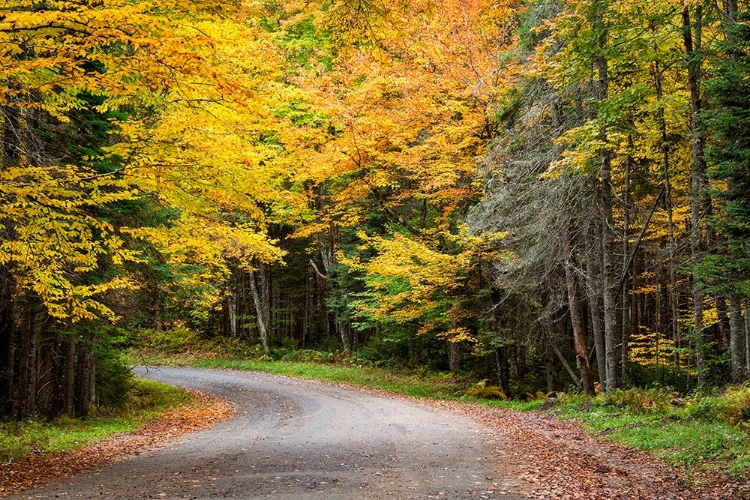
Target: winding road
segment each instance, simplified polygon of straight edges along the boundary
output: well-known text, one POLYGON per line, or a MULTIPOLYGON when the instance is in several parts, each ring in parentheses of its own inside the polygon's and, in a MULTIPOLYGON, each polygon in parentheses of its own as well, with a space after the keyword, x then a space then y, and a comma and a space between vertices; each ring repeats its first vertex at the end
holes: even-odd
POLYGON ((204 431, 189 434, 167 444, 107 466, 21 493, 13 498, 172 498, 376 499, 520 499, 511 477, 502 477, 509 467, 501 462, 495 451, 505 445, 491 429, 467 417, 410 401, 322 383, 236 371, 172 368, 139 368, 140 375, 218 395, 232 401, 238 409, 236 416, 204 431))

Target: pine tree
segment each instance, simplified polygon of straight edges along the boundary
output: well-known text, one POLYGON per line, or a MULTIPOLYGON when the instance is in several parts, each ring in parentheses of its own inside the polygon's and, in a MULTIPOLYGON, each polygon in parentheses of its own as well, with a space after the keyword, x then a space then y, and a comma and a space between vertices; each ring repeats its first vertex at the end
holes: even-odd
POLYGON ((707 151, 709 163, 708 175, 713 184, 713 193, 720 211, 713 220, 714 227, 724 235, 726 240, 717 253, 706 258, 701 269, 705 281, 713 288, 729 294, 732 307, 730 335, 730 360, 731 378, 733 382, 740 382, 743 377, 743 330, 739 304, 742 296, 750 295, 750 13, 742 12, 729 18, 725 42, 720 45, 724 58, 718 65, 715 76, 707 83, 713 106, 712 111, 705 115, 705 126, 710 132, 712 141, 707 151))

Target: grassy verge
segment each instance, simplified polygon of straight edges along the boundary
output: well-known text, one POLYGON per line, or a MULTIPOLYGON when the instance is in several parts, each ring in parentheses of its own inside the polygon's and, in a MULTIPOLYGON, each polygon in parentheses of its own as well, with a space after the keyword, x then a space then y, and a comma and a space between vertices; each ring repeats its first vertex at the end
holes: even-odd
POLYGON ((715 391, 682 398, 668 389, 635 389, 618 392, 611 396, 588 397, 581 395, 558 394, 554 400, 535 399, 500 401, 464 396, 471 387, 471 381, 432 373, 409 373, 348 363, 335 363, 330 359, 315 359, 311 361, 277 360, 262 356, 251 359, 228 359, 215 355, 157 355, 153 352, 146 356, 140 355, 132 357, 132 361, 159 364, 176 364, 210 368, 224 368, 247 370, 384 389, 411 396, 441 399, 463 399, 520 411, 540 411, 553 414, 560 418, 577 420, 592 434, 639 449, 649 451, 686 471, 712 469, 742 476, 750 473, 750 386, 740 386, 721 393, 715 391))
POLYGON ((560 395, 549 410, 562 419, 575 419, 581 422, 590 433, 643 450, 648 450, 672 464, 689 472, 695 469, 725 471, 737 476, 746 476, 750 471, 750 385, 731 388, 721 393, 717 391, 681 398, 667 389, 635 389, 619 391, 610 396, 585 397, 580 395, 560 395))
POLYGON ((245 360, 234 360, 209 357, 196 357, 188 356, 167 358, 150 356, 146 357, 130 357, 134 363, 142 363, 166 366, 177 365, 212 368, 244 370, 338 383, 346 383, 366 387, 382 389, 415 397, 423 397, 439 399, 454 399, 461 396, 465 390, 468 382, 448 375, 417 372, 400 372, 376 367, 347 364, 249 359, 245 360))
POLYGON ((115 434, 134 430, 161 416, 166 410, 189 402, 191 396, 184 390, 145 379, 135 379, 127 408, 120 410, 98 410, 86 419, 72 418, 64 416, 51 421, 33 421, 0 423, 0 464, 15 461, 33 452, 50 452, 77 449, 115 434))

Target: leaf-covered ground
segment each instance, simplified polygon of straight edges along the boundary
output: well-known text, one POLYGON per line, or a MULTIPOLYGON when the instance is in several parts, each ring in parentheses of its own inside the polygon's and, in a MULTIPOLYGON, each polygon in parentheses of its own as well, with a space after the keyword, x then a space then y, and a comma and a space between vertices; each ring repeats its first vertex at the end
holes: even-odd
POLYGON ((20 490, 39 485, 117 460, 128 455, 136 454, 186 433, 205 428, 233 414, 233 408, 228 403, 212 395, 191 390, 191 404, 169 410, 159 419, 136 431, 122 434, 73 451, 42 453, 35 453, 15 462, 0 465, 0 497, 8 496, 20 490))
POLYGON ((511 449, 497 450, 498 454, 507 456, 525 485, 521 487, 524 495, 536 499, 600 499, 607 498, 627 500, 698 499, 730 499, 735 500, 750 499, 750 478, 738 478, 707 471, 695 472, 688 476, 644 452, 633 450, 609 441, 592 437, 574 422, 562 421, 552 416, 533 412, 517 412, 499 408, 489 408, 476 404, 465 404, 448 402, 433 403, 466 414, 491 426, 504 438, 516 444, 511 449))

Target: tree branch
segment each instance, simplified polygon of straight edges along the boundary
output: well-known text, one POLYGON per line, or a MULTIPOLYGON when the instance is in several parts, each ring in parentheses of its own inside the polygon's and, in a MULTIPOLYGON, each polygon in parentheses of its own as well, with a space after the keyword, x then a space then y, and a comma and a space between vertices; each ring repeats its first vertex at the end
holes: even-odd
POLYGON ((325 280, 329 280, 328 276, 321 273, 316 265, 312 259, 310 259, 309 262, 312 267, 318 276, 325 280))

